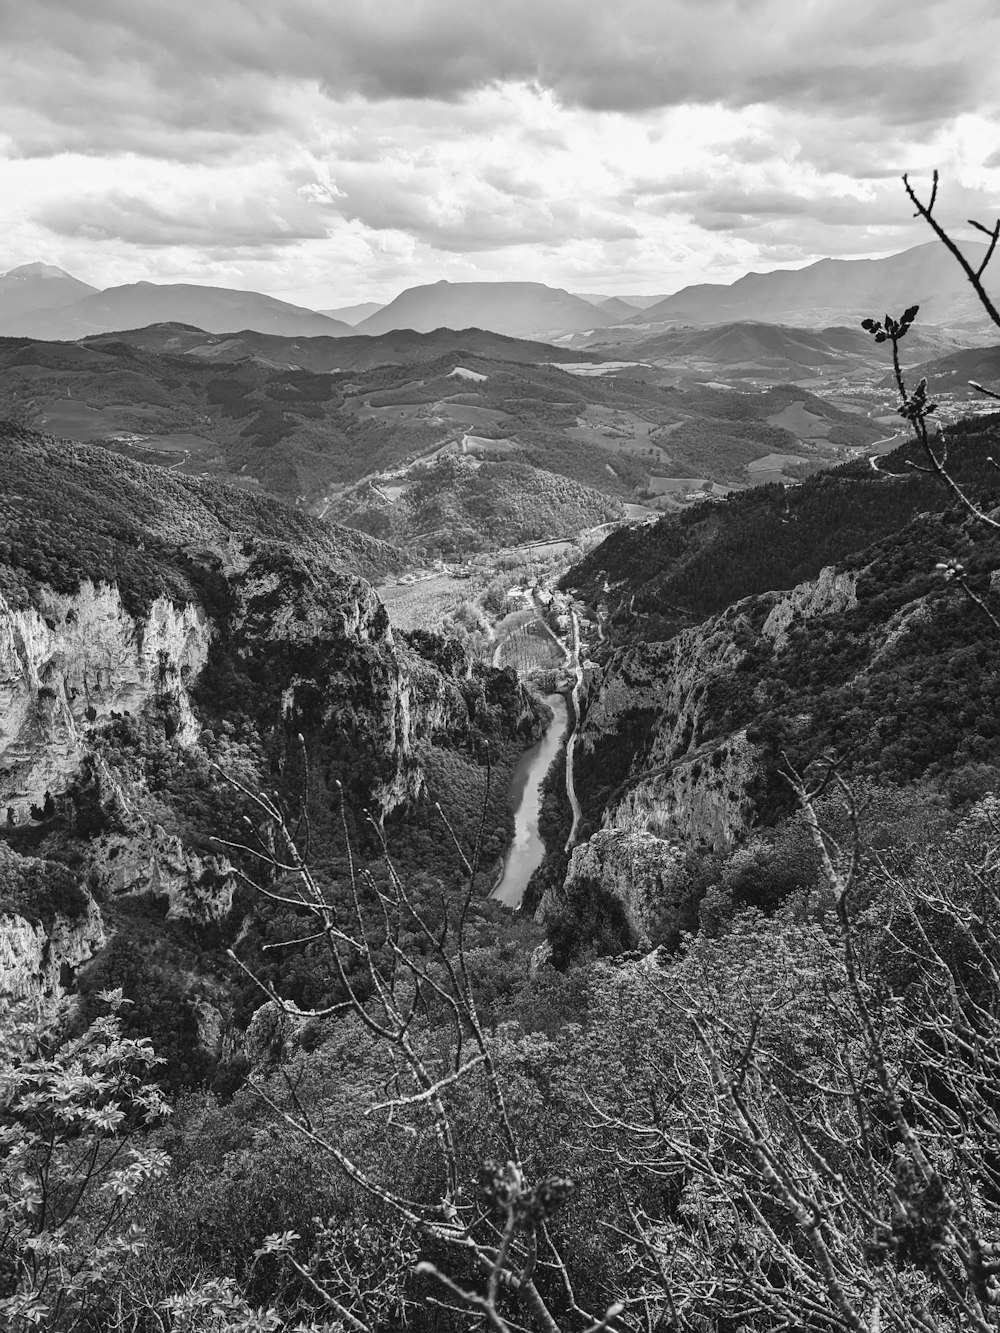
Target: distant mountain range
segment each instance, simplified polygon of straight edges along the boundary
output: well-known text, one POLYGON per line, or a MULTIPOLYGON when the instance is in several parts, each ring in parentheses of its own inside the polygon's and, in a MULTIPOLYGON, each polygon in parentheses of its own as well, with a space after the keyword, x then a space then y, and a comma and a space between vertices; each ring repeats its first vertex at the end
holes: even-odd
MULTIPOLYGON (((0 276, 0 336, 24 336, 45 340, 76 340, 91 335, 176 322, 215 334, 248 330, 281 337, 380 336, 395 330, 480 329, 507 336, 575 345, 623 346, 642 342, 665 327, 726 325, 742 322, 820 329, 847 324, 855 327, 864 317, 919 304, 921 325, 969 333, 971 341, 983 331, 985 317, 965 276, 943 246, 931 242, 876 261, 823 259, 802 269, 747 274, 731 284, 697 284, 666 297, 581 295, 535 282, 439 282, 407 288, 385 306, 370 301, 320 313, 256 292, 194 284, 135 283, 99 291, 53 265, 28 264, 0 276)), ((986 247, 970 243, 963 248, 971 259, 981 262, 986 247)), ((1000 301, 1000 269, 988 285, 1000 301)))
MULTIPOLYGON (((885 365, 885 352, 859 327, 835 326, 818 331, 751 321, 739 321, 703 327, 684 326, 653 331, 644 327, 643 337, 628 344, 628 357, 661 366, 681 367, 686 364, 693 371, 715 367, 729 375, 788 379, 795 380, 834 370, 848 371, 866 366, 878 369, 885 365)), ((904 364, 910 365, 916 359, 945 355, 964 345, 961 341, 934 328, 925 331, 914 327, 902 349, 904 364)), ((619 327, 609 331, 605 354, 618 350, 619 327)))
POLYGON ((319 313, 333 319, 341 321, 354 327, 363 320, 384 308, 384 303, 372 302, 366 302, 334 309, 323 309, 319 313))
POLYGON ((484 282, 454 283, 443 281, 407 289, 381 310, 356 326, 359 333, 381 334, 400 327, 427 333, 438 328, 485 327, 508 336, 537 338, 596 328, 616 322, 613 315, 566 291, 537 283, 515 282, 484 282))
MULTIPOLYGON (((90 289, 80 298, 58 308, 38 308, 11 313, 0 289, 0 335, 29 337, 47 340, 74 340, 90 335, 169 321, 181 322, 215 333, 249 328, 282 336, 339 336, 351 332, 350 325, 256 292, 190 284, 157 284, 141 282, 98 291, 90 289)), ((76 281, 64 274, 69 283, 76 281)))
MULTIPOLYGON (((661 323, 706 325, 749 320, 816 328, 835 323, 849 322, 918 304, 921 308, 920 322, 941 325, 983 324, 983 313, 972 289, 953 257, 935 241, 884 258, 871 260, 822 260, 798 270, 750 273, 731 284, 699 284, 685 288, 641 312, 632 321, 642 325, 661 323)), ((973 261, 981 262, 987 247, 973 243, 962 245, 963 252, 973 261)), ((1000 295, 1000 272, 987 287, 1000 295)))

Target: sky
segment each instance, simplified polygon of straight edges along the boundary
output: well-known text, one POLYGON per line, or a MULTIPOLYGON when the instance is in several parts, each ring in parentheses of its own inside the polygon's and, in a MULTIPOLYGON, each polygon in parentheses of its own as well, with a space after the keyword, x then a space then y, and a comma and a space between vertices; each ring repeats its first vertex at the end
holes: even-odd
POLYGON ((536 280, 578 292, 664 294, 698 281, 730 282, 745 272, 799 266, 825 256, 860 257, 890 253, 930 239, 905 199, 899 177, 941 171, 940 216, 953 226, 970 217, 992 222, 1000 209, 1000 5, 994 0, 236 0, 4 0, 0 5, 0 272, 33 261, 53 263, 100 288, 140 280, 202 283, 257 290, 317 309, 390 298, 407 286, 440 280, 536 280))

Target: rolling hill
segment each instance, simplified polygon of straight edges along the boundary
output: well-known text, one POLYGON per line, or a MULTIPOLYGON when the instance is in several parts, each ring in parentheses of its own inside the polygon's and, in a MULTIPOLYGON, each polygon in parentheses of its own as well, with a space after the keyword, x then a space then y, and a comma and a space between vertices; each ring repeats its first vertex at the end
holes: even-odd
POLYGON ((391 486, 367 482, 338 498, 326 513, 340 523, 396 544, 419 548, 431 554, 448 556, 558 538, 576 538, 581 531, 626 517, 622 502, 572 480, 515 460, 490 458, 487 444, 485 459, 464 455, 443 456, 393 477, 391 486))
POLYGON ((556 348, 548 344, 507 337, 476 328, 454 330, 442 328, 423 335, 410 330, 396 330, 380 336, 322 336, 290 338, 247 330, 235 334, 209 335, 202 330, 182 323, 164 323, 110 334, 94 335, 80 341, 86 346, 97 347, 121 344, 168 355, 184 355, 210 362, 235 362, 251 359, 271 368, 304 369, 320 372, 369 369, 382 365, 401 365, 434 360, 453 351, 463 355, 488 357, 495 360, 527 362, 574 362, 599 359, 597 355, 556 348))
MULTIPOLYGON (((693 371, 713 367, 733 378, 743 376, 795 380, 830 371, 849 373, 885 366, 884 351, 859 327, 834 326, 819 331, 747 320, 705 327, 682 326, 654 331, 643 327, 640 338, 628 343, 627 356, 660 366, 685 367, 693 371)), ((958 340, 935 329, 913 329, 903 350, 909 359, 951 351, 959 345, 958 340)), ((597 345, 608 356, 622 352, 619 340, 624 329, 607 330, 607 342, 601 345, 594 338, 587 341, 592 351, 597 345)))
POLYGON ((454 329, 473 326, 516 337, 540 337, 595 328, 614 322, 612 316, 569 292, 539 283, 523 282, 472 282, 454 283, 443 281, 407 289, 381 310, 356 326, 359 333, 380 334, 395 329, 409 329, 426 332, 445 327, 454 329))
POLYGON ((219 339, 180 325, 158 326, 129 335, 103 335, 72 344, 0 339, 0 413, 49 434, 95 442, 186 476, 219 476, 321 507, 347 486, 446 452, 489 452, 574 481, 625 502, 641 497, 672 509, 707 487, 736 487, 794 478, 842 460, 852 449, 871 443, 885 429, 796 387, 774 388, 768 393, 744 393, 698 384, 676 389, 650 370, 607 375, 570 374, 550 361, 571 354, 474 330, 337 339, 279 339, 253 333, 219 339))
POLYGON ((634 317, 638 307, 629 303, 619 297, 609 297, 598 302, 598 308, 615 319, 624 320, 634 317))
MULTIPOLYGON (((969 381, 974 381, 1000 392, 1000 345, 964 349, 917 364, 908 371, 910 379, 926 378, 931 392, 937 395, 949 392, 961 393, 963 397, 967 396, 969 381)), ((894 386, 895 382, 893 375, 888 375, 884 381, 887 386, 894 386)), ((908 351, 909 334, 906 341, 902 348, 908 351)))

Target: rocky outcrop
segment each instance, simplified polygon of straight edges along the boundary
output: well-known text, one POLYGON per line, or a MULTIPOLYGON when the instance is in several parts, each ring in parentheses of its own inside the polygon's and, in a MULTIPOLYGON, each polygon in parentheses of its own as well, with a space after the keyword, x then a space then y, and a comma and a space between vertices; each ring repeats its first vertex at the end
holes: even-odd
POLYGON ((783 648, 794 625, 817 615, 831 614, 857 606, 857 572, 837 572, 833 566, 823 568, 815 580, 805 582, 778 596, 761 629, 762 636, 772 640, 777 651, 783 648))
POLYGON ((679 879, 684 854, 677 846, 647 831, 608 828, 599 831, 572 853, 563 890, 564 896, 571 900, 581 881, 594 880, 621 903, 630 926, 638 938, 647 935, 650 922, 662 903, 671 900, 673 887, 679 879))
POLYGON ((104 835, 94 840, 89 863, 92 883, 108 898, 147 896, 167 902, 167 920, 180 919, 203 924, 224 919, 231 911, 237 879, 228 860, 222 856, 199 854, 185 847, 181 839, 167 834, 160 825, 135 825, 130 832, 104 835))
MULTIPOLYGON (((562 894, 572 895, 574 883, 589 876, 620 900, 631 925, 640 935, 668 895, 681 848, 730 849, 746 835, 755 821, 754 791, 761 774, 758 748, 748 740, 746 728, 725 734, 713 712, 713 691, 720 683, 730 690, 749 649, 765 644, 773 654, 783 653, 795 626, 813 617, 841 612, 855 606, 857 575, 827 568, 815 579, 787 591, 748 598, 663 643, 644 644, 617 654, 592 690, 577 746, 578 773, 589 765, 599 773, 622 742, 631 746, 622 777, 598 813, 602 828, 573 853, 562 894)), ((538 914, 543 920, 555 904, 544 897, 538 914)))
POLYGON ((163 597, 154 601, 146 618, 136 619, 125 610, 116 587, 84 581, 76 594, 63 594, 41 586, 35 606, 14 611, 0 595, 0 812, 9 822, 24 823, 34 809, 43 809, 47 795, 60 795, 76 776, 87 749, 87 733, 114 715, 141 714, 154 699, 160 705, 165 724, 182 744, 191 742, 197 731, 188 691, 207 660, 212 628, 202 609, 194 605, 178 607, 163 597))
MULTIPOLYGON (((40 915, 7 899, 0 892, 0 1008, 24 1003, 33 1009, 55 1005, 72 987, 77 969, 90 959, 106 942, 104 923, 98 906, 90 894, 81 892, 78 908, 70 913, 59 911, 40 915)), ((0 847, 0 886, 13 884, 15 857, 0 847)), ((31 863, 21 860, 21 866, 31 863)))
POLYGON ((603 827, 628 832, 647 832, 666 839, 680 839, 690 845, 726 851, 751 827, 754 811, 750 791, 758 775, 757 752, 742 730, 718 743, 708 742, 692 753, 653 769, 630 781, 620 799, 605 814, 603 827))

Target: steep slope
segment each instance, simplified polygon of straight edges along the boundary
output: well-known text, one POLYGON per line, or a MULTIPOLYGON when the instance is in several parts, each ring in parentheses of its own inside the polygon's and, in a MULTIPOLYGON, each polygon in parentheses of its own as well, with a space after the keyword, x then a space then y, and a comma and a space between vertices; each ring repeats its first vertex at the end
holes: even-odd
POLYGON ((506 282, 479 282, 453 283, 443 281, 407 289, 381 310, 358 325, 358 332, 378 335, 394 329, 410 329, 425 332, 444 327, 457 328, 477 327, 517 337, 535 337, 593 328, 614 322, 613 317, 570 293, 538 283, 506 282))
MULTIPOLYGON (((0 868, 0 986, 22 996, 62 992, 107 936, 114 957, 141 958, 182 991, 185 1014, 223 968, 212 942, 255 941, 267 927, 254 900, 240 897, 241 874, 260 869, 253 857, 227 844, 246 841, 244 817, 261 811, 220 774, 309 810, 311 848, 340 873, 344 852, 337 788, 342 789, 360 863, 380 850, 361 812, 367 809, 393 839, 413 839, 434 816, 425 795, 456 803, 463 837, 465 809, 453 792, 482 791, 481 759, 488 743, 501 780, 489 810, 491 859, 503 845, 505 765, 537 729, 541 713, 509 672, 493 672, 425 635, 417 651, 395 637, 381 602, 357 570, 382 577, 396 562, 391 549, 261 498, 171 476, 93 448, 56 441, 4 426, 5 487, 0 502, 0 868), (40 921, 50 947, 35 948, 40 921)), ((424 847, 422 868, 449 881, 460 869, 438 839, 424 847)))
POLYGON ((68 340, 121 329, 131 329, 159 322, 181 322, 214 333, 247 329, 285 336, 326 335, 336 337, 350 332, 350 325, 256 292, 188 284, 158 284, 140 282, 89 294, 58 310, 30 312, 6 318, 0 306, 0 334, 7 336, 26 336, 39 339, 68 340))
MULTIPOLYGON (((617 531, 565 576, 564 585, 592 603, 602 602, 625 633, 659 639, 666 637, 752 594, 787 588, 818 575, 820 569, 901 528, 922 511, 941 507, 941 487, 935 478, 910 466, 921 458, 914 444, 880 457, 877 471, 866 460, 850 463, 808 479, 794 488, 771 485, 732 495, 718 504, 695 506, 683 514, 663 516, 655 525, 617 531)), ((995 444, 996 416, 950 428, 952 473, 976 492, 991 496, 995 483, 988 457, 995 444)))
POLYGON ((83 298, 98 293, 98 289, 74 277, 58 267, 41 263, 30 263, 0 274, 0 326, 26 313, 63 307, 83 298))
MULTIPOLYGON (((636 564, 614 595, 636 595, 643 584, 641 562, 656 550, 663 562, 646 595, 652 601, 687 588, 686 628, 672 633, 685 618, 670 606, 655 641, 626 647, 622 632, 589 690, 576 750, 576 787, 585 813, 582 844, 574 851, 564 886, 550 884, 542 913, 556 915, 600 887, 620 903, 634 930, 643 935, 684 890, 692 851, 729 853, 754 830, 788 814, 794 805, 783 769, 802 771, 823 755, 835 755, 844 774, 858 781, 901 785, 919 780, 951 790, 986 788, 1000 780, 1000 685, 995 668, 995 629, 988 617, 941 575, 941 562, 960 560, 972 590, 995 610, 1000 541, 957 511, 946 510, 948 496, 938 482, 907 470, 907 449, 887 460, 895 475, 866 479, 860 470, 825 477, 795 513, 796 494, 784 518, 799 533, 787 541, 771 498, 758 491, 729 515, 724 505, 690 525, 686 545, 681 527, 668 521, 651 531, 613 534, 604 547, 632 546, 636 564), (775 545, 764 564, 745 558, 747 508, 755 504, 775 545), (691 581, 691 565, 717 570, 721 587, 691 581), (835 543, 862 547, 827 563, 835 543), (673 556, 667 556, 664 537, 674 536, 673 556)), ((997 421, 978 421, 958 429, 953 455, 957 474, 976 497, 995 504, 989 456, 998 445, 997 421)), ((608 574, 624 566, 607 550, 590 557, 592 595, 599 597, 608 574)), ((587 582, 575 571, 569 581, 579 587, 587 582)))
MULTIPOLYGON (((701 284, 689 286, 642 311, 635 321, 710 324, 741 319, 815 327, 830 323, 856 322, 867 316, 919 304, 923 321, 948 325, 982 317, 981 307, 954 259, 936 242, 929 243, 877 260, 821 260, 802 269, 747 274, 732 284, 701 284)), ((962 250, 975 264, 981 262, 987 247, 974 243, 963 243, 962 250)))

